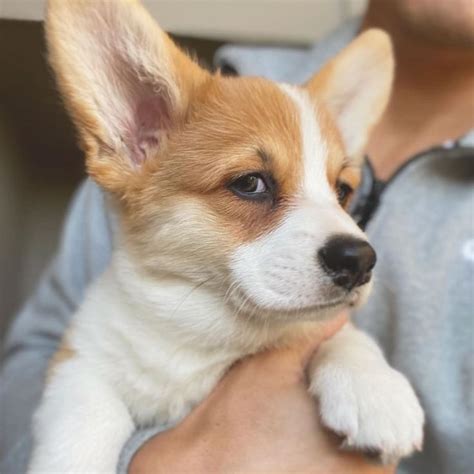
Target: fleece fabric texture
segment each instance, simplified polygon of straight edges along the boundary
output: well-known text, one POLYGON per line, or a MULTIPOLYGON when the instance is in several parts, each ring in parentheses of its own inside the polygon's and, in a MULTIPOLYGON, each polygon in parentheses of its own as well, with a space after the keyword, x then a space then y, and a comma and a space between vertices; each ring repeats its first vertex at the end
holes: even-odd
MULTIPOLYGON (((425 450, 400 466, 400 472, 407 474, 469 474, 474 464, 474 361, 473 300, 474 276, 474 132, 462 140, 446 144, 415 157, 388 183, 373 188, 369 166, 365 171, 366 180, 361 189, 383 191, 375 196, 378 204, 366 229, 378 253, 374 292, 367 306, 355 316, 356 322, 380 343, 392 365, 406 374, 413 384, 427 413, 425 450)), ((31 448, 31 418, 40 399, 48 359, 52 356, 74 312, 81 303, 86 287, 104 270, 111 255, 113 235, 113 218, 102 193, 92 181, 87 181, 78 190, 69 209, 57 254, 44 274, 36 291, 15 320, 6 341, 0 377, 0 473, 19 474, 25 471, 31 448)), ((298 83, 306 79, 357 34, 358 21, 346 25, 324 41, 307 50, 226 46, 217 53, 216 64, 243 74, 261 75, 282 81, 298 83)), ((117 470, 125 474, 132 455, 149 437, 167 427, 156 427, 135 433, 124 448, 117 470)), ((373 207, 374 196, 368 202, 373 207)))

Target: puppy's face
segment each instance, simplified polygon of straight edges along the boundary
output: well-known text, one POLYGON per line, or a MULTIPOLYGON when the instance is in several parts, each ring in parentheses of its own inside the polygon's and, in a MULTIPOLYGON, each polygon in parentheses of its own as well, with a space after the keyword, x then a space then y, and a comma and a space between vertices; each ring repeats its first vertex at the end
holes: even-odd
POLYGON ((269 318, 292 318, 323 313, 361 300, 367 293, 375 255, 362 232, 344 210, 359 179, 358 160, 370 130, 383 111, 388 97, 392 74, 391 50, 386 35, 378 31, 365 33, 302 87, 278 84, 259 78, 228 78, 207 73, 176 48, 141 7, 131 0, 86 2, 50 1, 47 28, 51 59, 60 86, 85 148, 89 172, 102 186, 116 196, 123 225, 122 243, 142 269, 151 275, 170 274, 213 289, 242 315, 269 318), (97 42, 98 30, 102 40, 97 42))

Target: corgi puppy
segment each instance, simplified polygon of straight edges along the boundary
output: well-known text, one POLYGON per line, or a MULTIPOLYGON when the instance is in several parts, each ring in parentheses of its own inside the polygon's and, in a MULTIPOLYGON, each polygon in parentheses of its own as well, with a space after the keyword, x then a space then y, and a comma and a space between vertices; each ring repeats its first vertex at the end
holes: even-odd
MULTIPOLYGON (((65 342, 68 356, 53 368, 35 418, 35 444, 29 472, 115 472, 120 451, 136 427, 155 424, 175 424, 208 395, 231 365, 242 357, 299 338, 349 306, 361 304, 367 297, 376 256, 367 239, 345 210, 352 191, 358 185, 360 158, 369 133, 387 105, 393 73, 393 59, 388 35, 375 29, 363 33, 305 84, 299 87, 254 77, 225 77, 205 71, 170 40, 137 0, 49 0, 47 12, 46 31, 51 63, 66 105, 77 128, 86 157, 88 173, 110 196, 119 220, 115 249, 108 269, 90 288, 75 317, 65 342)), ((403 375, 389 367, 376 343, 353 327, 347 326, 319 349, 311 364, 309 389, 319 401, 323 425, 343 436, 348 447, 379 452, 386 461, 406 456, 421 446, 424 417, 415 393, 403 375)))

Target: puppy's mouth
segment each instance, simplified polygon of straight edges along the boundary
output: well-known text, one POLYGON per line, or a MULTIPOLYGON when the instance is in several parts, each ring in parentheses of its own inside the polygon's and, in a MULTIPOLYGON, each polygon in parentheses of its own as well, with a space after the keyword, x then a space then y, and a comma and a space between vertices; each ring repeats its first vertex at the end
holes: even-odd
POLYGON ((260 305, 254 301, 252 297, 243 290, 239 288, 227 301, 235 308, 235 317, 245 317, 251 319, 267 319, 288 321, 289 320, 309 320, 322 319, 348 307, 352 307, 357 305, 361 297, 360 291, 357 289, 345 294, 320 303, 306 305, 296 304, 293 306, 289 303, 287 307, 273 307, 260 305))

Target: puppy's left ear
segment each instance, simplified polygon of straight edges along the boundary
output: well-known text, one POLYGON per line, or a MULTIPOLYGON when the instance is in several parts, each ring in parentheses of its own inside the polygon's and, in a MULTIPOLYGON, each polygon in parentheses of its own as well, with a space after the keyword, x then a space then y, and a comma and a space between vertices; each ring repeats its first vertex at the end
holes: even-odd
POLYGON ((370 132, 385 110, 390 94, 394 71, 394 62, 391 41, 388 35, 380 29, 370 29, 359 36, 333 59, 323 67, 321 71, 311 78, 305 86, 316 102, 323 103, 328 109, 339 128, 346 150, 348 157, 359 157, 363 152, 368 140, 370 132))

